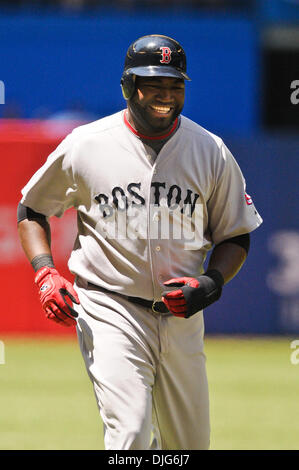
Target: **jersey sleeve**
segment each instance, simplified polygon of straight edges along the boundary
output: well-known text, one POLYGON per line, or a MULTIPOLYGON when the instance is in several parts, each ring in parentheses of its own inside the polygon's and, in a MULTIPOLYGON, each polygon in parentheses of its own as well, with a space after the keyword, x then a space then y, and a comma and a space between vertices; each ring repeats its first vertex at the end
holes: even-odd
POLYGON ((261 225, 262 219, 256 209, 252 199, 246 192, 246 182, 240 168, 235 159, 223 142, 220 147, 220 157, 215 186, 207 204, 209 221, 209 228, 212 238, 213 243, 217 244, 229 238, 246 233, 250 233, 261 225))
POLYGON ((22 190, 22 196, 21 203, 35 211, 48 217, 53 216, 61 217, 64 212, 69 208, 76 205, 76 199, 78 191, 77 185, 74 178, 71 160, 73 141, 73 137, 70 133, 49 156, 43 166, 34 174, 26 185, 22 190))

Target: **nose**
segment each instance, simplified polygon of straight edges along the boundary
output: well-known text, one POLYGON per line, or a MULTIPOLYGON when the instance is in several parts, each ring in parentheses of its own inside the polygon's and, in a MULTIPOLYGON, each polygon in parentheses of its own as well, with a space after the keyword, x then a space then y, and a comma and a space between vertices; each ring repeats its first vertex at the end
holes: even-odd
POLYGON ((166 102, 171 102, 173 101, 173 97, 172 90, 168 88, 161 87, 160 89, 159 87, 159 91, 158 95, 161 101, 166 102))

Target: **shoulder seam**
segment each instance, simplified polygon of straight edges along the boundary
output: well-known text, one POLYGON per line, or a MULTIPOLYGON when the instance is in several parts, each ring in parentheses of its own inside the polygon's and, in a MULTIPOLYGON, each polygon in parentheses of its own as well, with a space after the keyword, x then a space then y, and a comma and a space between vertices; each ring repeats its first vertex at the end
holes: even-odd
MULTIPOLYGON (((88 123, 82 126, 77 127, 71 131, 69 135, 77 138, 93 134, 102 133, 118 127, 121 127, 122 123, 121 119, 120 121, 116 122, 110 126, 104 126, 102 127, 101 125, 97 126, 95 124, 96 120, 95 122, 88 123), (89 126, 89 124, 91 128, 87 130, 86 127, 89 126), (81 128, 85 127, 85 129, 81 128)), ((107 117, 104 117, 103 120, 107 119, 107 117)))
MULTIPOLYGON (((221 137, 215 135, 213 134, 212 136, 210 132, 206 130, 202 130, 200 126, 198 124, 196 129, 191 129, 182 122, 181 125, 184 130, 196 135, 197 134, 208 139, 216 144, 219 149, 223 143, 224 143, 221 137)), ((195 125, 197 124, 195 123, 194 123, 195 125)))

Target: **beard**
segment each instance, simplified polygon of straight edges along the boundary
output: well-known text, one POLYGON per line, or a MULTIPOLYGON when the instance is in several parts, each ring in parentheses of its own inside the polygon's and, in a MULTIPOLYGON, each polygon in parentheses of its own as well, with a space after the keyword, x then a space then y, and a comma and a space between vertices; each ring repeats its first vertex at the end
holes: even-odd
POLYGON ((132 98, 129 102, 129 106, 131 114, 133 118, 136 130, 146 135, 157 135, 162 134, 170 128, 171 128, 175 120, 180 114, 183 108, 183 106, 176 105, 171 111, 168 116, 161 115, 161 117, 153 115, 153 114, 147 105, 147 107, 142 106, 132 98))

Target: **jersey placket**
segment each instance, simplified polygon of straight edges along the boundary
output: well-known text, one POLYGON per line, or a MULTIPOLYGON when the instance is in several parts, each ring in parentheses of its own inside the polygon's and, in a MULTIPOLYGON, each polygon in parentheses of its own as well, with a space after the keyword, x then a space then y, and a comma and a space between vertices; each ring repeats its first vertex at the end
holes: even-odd
POLYGON ((153 166, 151 177, 149 198, 148 217, 148 239, 151 267, 153 290, 154 296, 153 301, 161 301, 161 286, 163 282, 163 276, 161 270, 165 263, 165 259, 168 255, 167 240, 161 239, 162 224, 166 222, 162 220, 163 216, 160 205, 161 197, 158 198, 155 191, 159 192, 159 185, 159 181, 156 181, 156 177, 159 172, 158 164, 159 156, 153 166), (158 186, 155 188, 155 182, 158 186))

